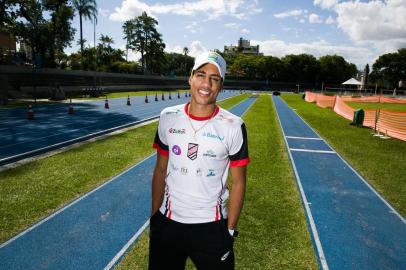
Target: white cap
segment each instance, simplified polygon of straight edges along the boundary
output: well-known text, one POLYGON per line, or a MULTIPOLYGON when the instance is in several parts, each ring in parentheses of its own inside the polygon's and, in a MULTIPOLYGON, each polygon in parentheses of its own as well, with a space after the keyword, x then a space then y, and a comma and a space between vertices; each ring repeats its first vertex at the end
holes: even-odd
POLYGON ((219 54, 215 52, 211 51, 208 52, 206 52, 199 55, 195 58, 195 62, 192 71, 196 70, 200 67, 205 64, 210 63, 216 66, 224 82, 226 70, 226 63, 223 57, 219 54))

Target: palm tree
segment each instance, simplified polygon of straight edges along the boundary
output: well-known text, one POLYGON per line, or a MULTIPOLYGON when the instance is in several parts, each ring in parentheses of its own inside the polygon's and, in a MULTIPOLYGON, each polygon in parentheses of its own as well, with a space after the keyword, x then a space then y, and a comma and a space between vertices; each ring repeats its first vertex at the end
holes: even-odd
POLYGON ((187 55, 189 52, 189 50, 186 46, 185 48, 184 46, 183 51, 185 57, 185 61, 184 59, 185 63, 185 76, 189 75, 188 74, 187 67, 187 55))
POLYGON ((97 17, 97 7, 96 0, 73 0, 72 2, 74 7, 77 11, 79 15, 80 21, 80 35, 81 55, 82 59, 83 57, 83 40, 82 21, 82 17, 84 17, 84 19, 93 20, 95 24, 96 23, 97 17))

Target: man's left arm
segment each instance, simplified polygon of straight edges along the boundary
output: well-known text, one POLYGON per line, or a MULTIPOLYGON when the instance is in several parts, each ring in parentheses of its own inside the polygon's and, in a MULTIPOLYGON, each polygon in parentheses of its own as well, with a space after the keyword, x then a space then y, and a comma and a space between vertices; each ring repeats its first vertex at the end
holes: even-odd
POLYGON ((228 229, 236 230, 240 214, 242 210, 245 195, 246 183, 247 166, 236 166, 234 167, 230 167, 230 171, 232 179, 232 184, 230 197, 229 201, 228 218, 228 229))

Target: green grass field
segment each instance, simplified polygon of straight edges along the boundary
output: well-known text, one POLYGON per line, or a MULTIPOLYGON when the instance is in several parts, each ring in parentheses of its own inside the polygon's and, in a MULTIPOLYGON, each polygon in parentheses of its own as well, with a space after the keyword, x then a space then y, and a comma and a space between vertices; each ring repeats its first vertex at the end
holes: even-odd
MULTIPOLYGON (((236 263, 236 269, 318 269, 304 214, 282 137, 270 96, 261 96, 244 118, 247 128, 251 162, 249 166, 246 197, 244 207, 239 224, 240 235, 235 243, 236 263)), ((148 231, 146 231, 121 262, 117 268, 121 270, 132 269, 147 269, 148 253, 148 231)), ((194 269, 192 263, 188 261, 186 269, 194 269)))
POLYGON ((316 104, 305 102, 301 97, 296 95, 285 94, 281 97, 303 118, 342 156, 393 206, 404 216, 406 215, 406 172, 405 168, 406 160, 406 142, 395 139, 383 140, 372 136, 372 130, 368 128, 360 128, 350 125, 350 121, 335 113, 333 110, 320 108, 316 104))
POLYGON ((351 102, 347 102, 348 105, 355 109, 385 109, 395 111, 401 111, 406 112, 406 104, 386 103, 367 103, 351 102))

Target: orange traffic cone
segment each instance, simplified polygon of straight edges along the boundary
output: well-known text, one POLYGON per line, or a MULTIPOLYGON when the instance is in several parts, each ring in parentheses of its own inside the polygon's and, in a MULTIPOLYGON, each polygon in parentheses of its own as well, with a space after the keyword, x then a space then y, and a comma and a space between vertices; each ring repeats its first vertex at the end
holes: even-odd
POLYGON ((127 106, 131 106, 131 103, 130 98, 128 95, 127 102, 127 106))
POLYGON ((171 92, 169 92, 169 99, 171 100, 172 99, 171 94, 171 92))
POLYGON ((106 96, 105 103, 105 107, 104 105, 105 109, 109 109, 109 105, 107 97, 106 96))
POLYGON ((185 92, 185 97, 187 97, 187 92, 185 92))
POLYGON ((68 110, 68 114, 73 114, 74 113, 74 109, 71 98, 70 101, 70 102, 68 110))
POLYGON ((34 112, 32 108, 32 105, 29 105, 28 108, 27 116, 28 120, 33 120, 34 118, 34 112))
POLYGON ((178 99, 180 99, 180 93, 178 91, 178 99))
POLYGON ((162 93, 162 95, 161 99, 164 100, 165 100, 164 93, 162 93))
POLYGON ((158 101, 157 92, 155 96, 155 101, 158 101))
POLYGON ((146 103, 150 102, 148 100, 148 95, 146 93, 145 99, 145 103, 146 103))

